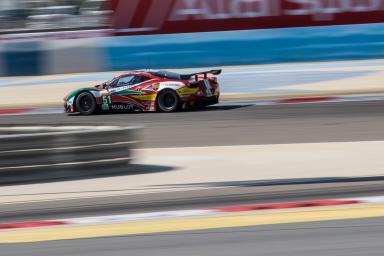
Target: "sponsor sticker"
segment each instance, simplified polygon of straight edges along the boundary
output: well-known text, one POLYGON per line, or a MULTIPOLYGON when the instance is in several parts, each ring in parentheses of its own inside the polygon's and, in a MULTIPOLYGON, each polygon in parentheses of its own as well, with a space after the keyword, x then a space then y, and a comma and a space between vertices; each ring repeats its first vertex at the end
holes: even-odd
POLYGON ((129 104, 112 104, 110 107, 111 110, 133 110, 134 108, 134 106, 129 104))
POLYGON ((108 96, 102 96, 103 105, 104 104, 112 104, 112 100, 110 95, 106 95, 108 96))
POLYGON ((73 105, 74 101, 74 98, 76 97, 71 97, 71 98, 67 100, 67 105, 73 105))
POLYGON ((175 90, 180 88, 186 85, 184 85, 184 84, 180 82, 181 83, 175 82, 162 82, 161 84, 160 82, 160 86, 159 90, 165 89, 166 88, 170 88, 175 90))
POLYGON ((204 82, 206 89, 206 94, 209 98, 210 97, 212 96, 212 92, 210 83, 208 79, 205 79, 204 82))
POLYGON ((101 108, 102 106, 102 110, 109 110, 109 104, 102 104, 101 108))

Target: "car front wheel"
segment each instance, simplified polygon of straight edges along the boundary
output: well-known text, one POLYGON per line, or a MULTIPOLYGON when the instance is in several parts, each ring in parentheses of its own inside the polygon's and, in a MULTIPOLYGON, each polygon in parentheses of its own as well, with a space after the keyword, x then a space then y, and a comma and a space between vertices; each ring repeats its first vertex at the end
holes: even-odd
POLYGON ((76 108, 79 113, 83 115, 90 115, 94 113, 96 109, 96 101, 94 97, 91 93, 87 92, 84 92, 79 94, 76 100, 76 108))

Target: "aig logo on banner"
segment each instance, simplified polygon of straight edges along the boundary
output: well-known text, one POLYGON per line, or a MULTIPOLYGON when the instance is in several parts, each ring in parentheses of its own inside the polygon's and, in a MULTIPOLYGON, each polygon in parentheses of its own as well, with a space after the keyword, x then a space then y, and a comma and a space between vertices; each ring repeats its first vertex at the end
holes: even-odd
POLYGON ((127 1, 121 0, 113 0, 115 4, 115 13, 113 19, 115 29, 121 33, 142 34, 171 33, 228 30, 237 30, 246 29, 325 25, 359 23, 384 22, 384 0, 131 0, 127 1), (382 14, 380 15, 369 16, 369 13, 382 14))

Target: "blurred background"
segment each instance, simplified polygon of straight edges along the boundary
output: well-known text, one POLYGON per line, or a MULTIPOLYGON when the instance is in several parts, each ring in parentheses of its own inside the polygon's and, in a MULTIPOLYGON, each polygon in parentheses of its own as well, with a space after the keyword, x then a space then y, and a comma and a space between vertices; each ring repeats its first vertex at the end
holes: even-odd
POLYGON ((34 31, 39 32, 53 30, 66 30, 75 29, 98 28, 104 28, 109 25, 108 16, 109 12, 106 7, 106 1, 102 0, 93 0, 89 1, 83 0, 5 0, 0 3, 1 15, 1 33, 18 33, 34 31))
POLYGON ((383 39, 383 4, 381 0, 352 1, 331 1, 315 0, 311 1, 265 0, 133 0, 81 0, 41 1, 5 0, 1 2, 0 54, 1 58, 0 75, 43 75, 63 73, 106 71, 142 68, 142 67, 163 68, 180 68, 210 66, 237 65, 315 61, 379 58, 383 57, 382 43, 383 39))
POLYGON ((381 255, 384 249, 382 239, 384 232, 384 114, 384 0, 0 0, 0 254, 10 256, 22 253, 29 255, 151 255, 381 255), (187 73, 220 68, 224 71, 218 78, 221 92, 219 104, 201 110, 172 113, 148 113, 83 116, 63 114, 63 97, 74 89, 93 86, 109 80, 122 71, 148 68, 187 73), (84 168, 57 171, 52 162, 61 160, 84 164, 84 168), (8 162, 28 170, 38 159, 45 161, 32 172, 9 169, 8 162), (105 155, 118 161, 119 165, 112 167, 105 155))

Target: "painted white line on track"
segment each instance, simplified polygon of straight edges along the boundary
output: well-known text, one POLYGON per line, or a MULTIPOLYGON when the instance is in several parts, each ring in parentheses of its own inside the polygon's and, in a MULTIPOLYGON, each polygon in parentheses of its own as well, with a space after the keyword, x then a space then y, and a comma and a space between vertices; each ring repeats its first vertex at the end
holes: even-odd
POLYGON ((374 197, 367 197, 355 198, 351 198, 351 200, 355 200, 360 201, 366 203, 384 203, 384 196, 378 196, 374 197))
POLYGON ((307 201, 290 202, 248 205, 239 205, 215 208, 201 209, 183 210, 165 211, 142 213, 112 215, 108 215, 89 217, 70 218, 66 219, 34 221, 28 222, 4 223, 0 224, 0 229, 6 230, 24 228, 43 227, 49 224, 50 226, 73 225, 86 225, 109 224, 134 221, 139 221, 160 220, 185 217, 200 217, 227 213, 256 211, 275 210, 294 209, 312 207, 310 208, 319 207, 336 206, 367 203, 372 204, 384 204, 384 196, 374 196, 372 197, 367 197, 343 199, 330 199, 307 201))
POLYGON ((60 220, 68 223, 75 224, 91 224, 106 223, 110 223, 126 221, 149 220, 159 219, 163 219, 179 217, 205 216, 206 215, 213 214, 217 212, 216 210, 178 210, 174 211, 165 211, 144 213, 130 214, 113 215, 109 215, 93 217, 74 218, 68 219, 64 219, 60 220))

